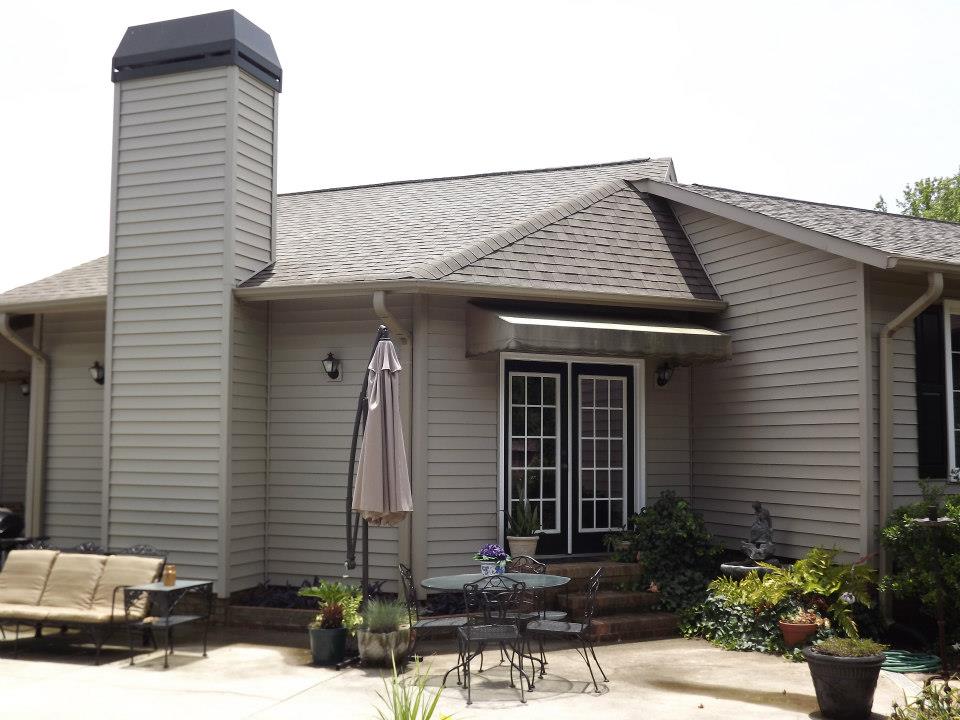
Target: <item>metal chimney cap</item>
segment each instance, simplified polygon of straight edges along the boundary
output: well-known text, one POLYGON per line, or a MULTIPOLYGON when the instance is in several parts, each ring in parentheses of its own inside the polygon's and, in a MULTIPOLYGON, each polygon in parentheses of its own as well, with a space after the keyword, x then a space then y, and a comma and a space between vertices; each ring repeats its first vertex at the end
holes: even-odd
POLYGON ((280 92, 282 82, 282 69, 271 38, 267 33, 234 10, 226 10, 212 13, 129 27, 115 52, 112 65, 112 81, 117 82, 129 79, 164 75, 206 68, 236 65, 280 92))

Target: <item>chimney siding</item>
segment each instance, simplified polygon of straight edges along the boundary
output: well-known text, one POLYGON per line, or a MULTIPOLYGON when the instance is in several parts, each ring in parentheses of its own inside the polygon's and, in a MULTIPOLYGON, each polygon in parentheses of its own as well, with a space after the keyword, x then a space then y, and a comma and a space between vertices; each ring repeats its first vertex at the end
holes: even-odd
MULTIPOLYGON (((105 482, 105 539, 112 548, 146 542, 168 551, 183 577, 214 579, 222 596, 230 584, 232 480, 230 470, 234 406, 243 395, 235 388, 234 324, 241 313, 233 298, 233 287, 273 260, 275 91, 235 66, 228 66, 117 82, 108 333, 105 482)), ((247 483, 265 483, 265 458, 244 476, 247 483)))

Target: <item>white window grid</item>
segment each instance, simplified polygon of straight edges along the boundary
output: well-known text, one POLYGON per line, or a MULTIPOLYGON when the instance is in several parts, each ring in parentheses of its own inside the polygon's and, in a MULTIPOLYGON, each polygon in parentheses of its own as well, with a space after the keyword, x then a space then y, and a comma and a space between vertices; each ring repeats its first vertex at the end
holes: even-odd
POLYGON ((580 375, 577 380, 578 406, 577 420, 578 426, 577 438, 581 445, 578 449, 577 486, 577 506, 578 528, 580 533, 607 532, 625 527, 627 519, 627 424, 627 380, 620 376, 590 375, 580 375), (615 437, 611 431, 611 423, 608 417, 606 436, 597 436, 597 410, 619 411, 621 419, 620 434, 615 437), (600 407, 597 403, 596 380, 608 382, 611 386, 615 383, 620 385, 620 403, 616 406, 611 400, 611 394, 608 389, 606 404, 600 407), (583 498, 583 471, 594 472, 593 497, 583 498), (594 443, 593 464, 584 467, 582 445, 584 439, 594 443), (603 466, 597 466, 596 441, 607 441, 607 463, 603 466), (606 502, 608 506, 608 523, 604 526, 597 526, 597 502, 606 502), (598 497, 596 474, 598 470, 607 473, 607 491, 604 497, 598 497), (614 497, 610 491, 610 471, 620 471, 620 494, 614 497), (583 401, 584 380, 590 381, 594 387, 594 403, 586 406, 583 401), (585 410, 593 413, 593 431, 589 436, 584 433, 583 422, 585 410), (589 525, 584 522, 583 509, 585 501, 589 503, 592 511, 589 525), (620 461, 617 465, 613 463, 613 442, 620 444, 620 461), (620 501, 620 511, 616 518, 611 511, 614 501, 620 501), (614 524, 615 519, 621 520, 618 524, 614 524))

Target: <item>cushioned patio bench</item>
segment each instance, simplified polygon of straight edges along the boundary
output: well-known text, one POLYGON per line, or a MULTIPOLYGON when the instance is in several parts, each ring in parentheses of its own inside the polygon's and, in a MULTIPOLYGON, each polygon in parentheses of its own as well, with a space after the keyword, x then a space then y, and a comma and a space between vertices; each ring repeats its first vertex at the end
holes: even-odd
POLYGON ((95 645, 97 665, 103 642, 112 630, 142 620, 147 613, 147 598, 141 598, 128 609, 124 607, 123 588, 155 581, 160 577, 165 560, 162 555, 150 556, 123 554, 95 554, 87 552, 64 552, 46 549, 11 550, 0 574, 0 623, 16 623, 18 637, 21 624, 39 629, 44 626, 73 627, 89 633, 95 645))

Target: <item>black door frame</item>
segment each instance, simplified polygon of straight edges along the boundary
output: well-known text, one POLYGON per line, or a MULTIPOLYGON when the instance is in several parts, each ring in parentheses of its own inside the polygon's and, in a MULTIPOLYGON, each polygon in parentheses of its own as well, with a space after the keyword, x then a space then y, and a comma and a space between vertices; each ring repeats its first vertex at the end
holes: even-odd
POLYGON ((643 453, 645 440, 642 436, 645 421, 643 416, 645 403, 643 382, 645 365, 642 360, 636 361, 599 358, 574 358, 505 355, 501 356, 500 371, 501 379, 499 405, 501 417, 498 432, 498 445, 501 451, 499 466, 500 484, 498 498, 501 538, 505 540, 507 532, 506 510, 508 506, 510 487, 510 375, 513 371, 556 374, 561 377, 558 409, 563 418, 560 422, 560 461, 561 533, 541 536, 536 554, 546 556, 564 556, 574 554, 595 554, 603 551, 602 540, 603 532, 585 534, 597 539, 588 542, 578 541, 579 513, 570 503, 579 500, 579 478, 574 478, 574 455, 577 451, 572 448, 570 433, 578 434, 575 410, 579 399, 572 385, 576 374, 603 374, 627 378, 626 419, 627 458, 625 466, 627 517, 643 505, 645 488, 643 453))

